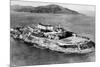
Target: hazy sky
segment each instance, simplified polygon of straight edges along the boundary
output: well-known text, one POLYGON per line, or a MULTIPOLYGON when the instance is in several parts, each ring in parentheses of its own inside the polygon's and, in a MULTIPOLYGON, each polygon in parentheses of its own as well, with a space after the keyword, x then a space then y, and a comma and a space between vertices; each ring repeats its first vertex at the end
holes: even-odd
POLYGON ((30 1, 11 1, 11 5, 17 5, 30 6, 35 6, 33 7, 44 5, 54 4, 58 5, 71 9, 79 12, 82 13, 90 15, 94 15, 95 13, 95 6, 91 5, 81 5, 69 4, 55 3, 42 2, 30 1))

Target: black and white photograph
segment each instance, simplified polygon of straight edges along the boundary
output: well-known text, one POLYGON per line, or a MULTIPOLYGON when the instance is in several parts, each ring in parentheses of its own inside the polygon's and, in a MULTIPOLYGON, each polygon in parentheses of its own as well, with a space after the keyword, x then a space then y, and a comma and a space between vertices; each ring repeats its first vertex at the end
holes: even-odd
POLYGON ((95 62, 95 52, 96 54, 95 45, 96 47, 95 38, 95 18, 96 6, 94 5, 85 5, 79 4, 63 3, 47 2, 35 1, 11 0, 10 3, 10 66, 16 66, 14 67, 23 66, 29 66, 42 65, 61 64, 78 63, 91 62, 95 62))

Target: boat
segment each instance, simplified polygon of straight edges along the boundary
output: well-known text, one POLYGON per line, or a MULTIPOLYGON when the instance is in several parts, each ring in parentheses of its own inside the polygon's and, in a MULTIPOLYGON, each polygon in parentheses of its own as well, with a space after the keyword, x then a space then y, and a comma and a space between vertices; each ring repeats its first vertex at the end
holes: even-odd
POLYGON ((86 53, 94 52, 95 50, 95 44, 90 38, 83 36, 81 36, 73 32, 65 30, 64 28, 59 25, 55 26, 49 25, 37 24, 33 24, 28 26, 22 27, 24 26, 15 27, 11 28, 10 33, 11 31, 11 36, 12 38, 20 40, 26 43, 33 44, 32 47, 35 47, 41 49, 48 49, 53 51, 62 52, 66 54, 75 53, 83 54, 86 53))

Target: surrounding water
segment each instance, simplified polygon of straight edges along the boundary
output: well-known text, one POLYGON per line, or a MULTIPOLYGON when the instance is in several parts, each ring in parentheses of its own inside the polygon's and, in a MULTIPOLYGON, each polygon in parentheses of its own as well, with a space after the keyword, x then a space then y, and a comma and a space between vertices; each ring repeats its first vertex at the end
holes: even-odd
MULTIPOLYGON (((19 66, 23 65, 26 66, 33 65, 50 64, 69 63, 73 63, 86 62, 94 62, 95 60, 95 53, 83 54, 68 54, 60 53, 48 50, 43 50, 36 48, 27 46, 27 44, 17 41, 16 41, 11 38, 10 41, 11 39, 11 52, 10 50, 11 54, 10 58, 11 60, 11 65, 15 65, 19 66)), ((76 33, 87 33, 85 34, 81 34, 86 36, 88 37, 95 42, 95 17, 93 18, 88 17, 84 16, 68 15, 67 14, 65 15, 43 14, 32 13, 34 14, 28 13, 22 13, 18 12, 20 13, 13 12, 12 14, 11 12, 11 25, 12 27, 18 25, 24 25, 35 24, 39 22, 46 24, 44 23, 49 24, 49 23, 54 25, 59 24, 63 24, 61 25, 67 29, 71 29, 70 30, 76 33)))

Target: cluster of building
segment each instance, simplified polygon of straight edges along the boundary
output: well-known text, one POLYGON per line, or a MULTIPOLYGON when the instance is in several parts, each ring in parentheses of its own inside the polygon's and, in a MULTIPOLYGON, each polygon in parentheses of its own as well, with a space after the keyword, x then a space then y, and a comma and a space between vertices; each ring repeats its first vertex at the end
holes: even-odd
MULTIPOLYGON (((33 25, 25 27, 17 27, 16 29, 12 29, 10 30, 17 32, 15 33, 17 38, 18 37, 23 38, 23 34, 25 36, 30 36, 31 35, 39 37, 45 37, 46 38, 59 40, 59 39, 70 36, 74 35, 76 35, 72 33, 74 32, 65 31, 63 28, 62 29, 60 25, 56 26, 48 25, 44 25, 40 23, 36 25, 33 25)), ((14 35, 14 36, 15 36, 15 35, 14 35)))

